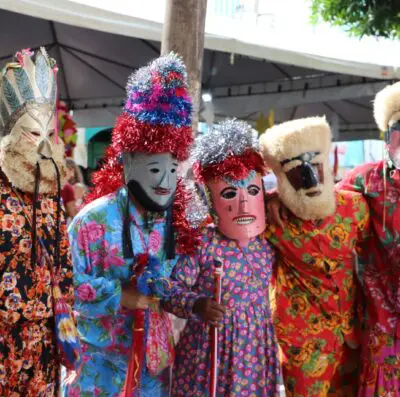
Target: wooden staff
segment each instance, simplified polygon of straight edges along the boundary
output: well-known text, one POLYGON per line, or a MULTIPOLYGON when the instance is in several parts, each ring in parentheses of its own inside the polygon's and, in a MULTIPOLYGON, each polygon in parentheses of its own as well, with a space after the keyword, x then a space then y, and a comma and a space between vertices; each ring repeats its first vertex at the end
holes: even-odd
MULTIPOLYGON (((216 397, 217 382, 218 370, 218 327, 211 326, 210 332, 211 348, 211 357, 210 380, 210 397, 216 397)), ((218 261, 215 261, 214 277, 215 285, 215 292, 214 297, 217 303, 221 304, 222 277, 222 269, 223 271, 222 263, 218 261)))

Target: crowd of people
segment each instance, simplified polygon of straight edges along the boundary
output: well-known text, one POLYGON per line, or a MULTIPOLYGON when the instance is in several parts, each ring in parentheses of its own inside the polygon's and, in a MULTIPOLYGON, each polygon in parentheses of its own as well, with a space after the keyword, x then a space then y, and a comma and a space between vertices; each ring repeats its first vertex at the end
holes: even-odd
POLYGON ((277 397, 283 381, 287 397, 400 397, 400 107, 400 83, 389 85, 375 97, 374 114, 379 128, 386 133, 387 159, 356 168, 336 186, 329 163, 332 135, 326 117, 313 117, 285 122, 268 129, 259 140, 245 121, 225 119, 194 140, 192 129, 192 106, 185 67, 180 57, 172 53, 156 59, 133 73, 128 80, 125 104, 117 120, 101 168, 93 174, 93 186, 88 192, 78 166, 65 155, 56 127, 57 64, 42 48, 36 52, 24 49, 15 55, 15 61, 4 66, 0 86, 0 395, 6 397, 46 397, 62 395, 69 397, 198 397, 277 397), (188 160, 194 191, 177 171, 188 160), (175 347, 173 315, 186 321, 175 347), (266 192, 266 169, 273 170, 275 189, 266 192))

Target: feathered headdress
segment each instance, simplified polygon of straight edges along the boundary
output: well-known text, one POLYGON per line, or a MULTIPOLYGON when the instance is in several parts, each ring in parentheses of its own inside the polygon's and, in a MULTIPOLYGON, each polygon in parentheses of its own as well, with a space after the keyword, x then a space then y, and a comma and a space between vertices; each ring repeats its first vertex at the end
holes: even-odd
POLYGON ((7 64, 2 71, 0 82, 0 137, 8 134, 11 130, 16 122, 24 113, 30 104, 47 104, 55 111, 57 92, 56 76, 58 69, 55 60, 49 57, 44 48, 40 48, 36 53, 28 49, 24 49, 16 53, 13 62, 7 64))

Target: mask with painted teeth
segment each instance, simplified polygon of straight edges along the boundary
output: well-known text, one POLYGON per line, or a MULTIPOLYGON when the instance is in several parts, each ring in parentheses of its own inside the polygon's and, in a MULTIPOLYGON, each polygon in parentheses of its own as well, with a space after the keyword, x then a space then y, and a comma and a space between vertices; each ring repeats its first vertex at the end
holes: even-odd
POLYGON ((227 237, 238 241, 242 245, 247 245, 250 239, 262 233, 265 229, 265 214, 264 197, 262 185, 262 180, 259 174, 254 173, 250 179, 247 179, 245 183, 238 183, 239 181, 233 181, 224 179, 213 180, 206 184, 211 196, 213 209, 216 214, 218 230, 227 237))

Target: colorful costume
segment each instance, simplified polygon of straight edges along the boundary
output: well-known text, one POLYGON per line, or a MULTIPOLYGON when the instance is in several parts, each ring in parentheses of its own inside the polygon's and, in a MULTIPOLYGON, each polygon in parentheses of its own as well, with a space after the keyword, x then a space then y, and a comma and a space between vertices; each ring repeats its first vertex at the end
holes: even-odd
POLYGON ((267 130, 260 140, 265 160, 277 176, 279 196, 290 212, 284 229, 270 225, 266 236, 279 252, 275 278, 276 306, 274 310, 274 321, 279 342, 283 355, 283 373, 287 396, 326 396, 330 394, 336 396, 354 396, 357 383, 357 374, 352 374, 357 367, 359 337, 356 308, 357 280, 355 276, 355 264, 354 251, 357 242, 364 241, 369 219, 368 208, 362 196, 356 193, 339 191, 334 193, 332 176, 328 164, 331 132, 324 118, 311 118, 284 123, 267 130))
POLYGON ((339 183, 338 188, 362 193, 370 208, 371 216, 372 234, 363 257, 367 259, 362 276, 367 315, 362 356, 362 369, 359 396, 364 397, 400 396, 400 204, 400 83, 396 83, 377 94, 374 104, 376 121, 380 129, 386 132, 386 139, 390 160, 361 166, 355 169, 339 183))
MULTIPOLYGON (((62 179, 65 173, 63 144, 57 142, 55 130, 56 76, 57 68, 54 60, 48 57, 43 48, 35 56, 29 49, 18 52, 13 63, 7 64, 1 76, 0 97, 0 296, 0 396, 5 397, 19 397, 56 396, 59 388, 60 358, 55 343, 55 324, 53 308, 53 281, 57 278, 66 302, 73 304, 72 274, 68 238, 64 216, 59 202, 60 180, 59 171, 62 179)), ((62 338, 70 338, 69 329, 63 328, 58 336, 62 338)))
POLYGON ((233 120, 222 122, 211 132, 198 138, 194 155, 196 161, 195 172, 198 183, 204 184, 212 213, 217 226, 210 226, 203 229, 201 246, 195 255, 180 258, 173 272, 174 287, 172 298, 166 305, 167 309, 179 317, 188 319, 177 347, 173 377, 172 396, 207 396, 210 384, 210 325, 192 311, 199 298, 213 297, 215 290, 213 275, 217 263, 221 262, 223 267, 222 286, 222 303, 226 308, 222 327, 219 332, 218 351, 217 396, 276 396, 279 373, 276 341, 270 313, 269 285, 274 257, 271 247, 261 235, 265 228, 265 214, 261 176, 264 171, 262 158, 257 151, 257 143, 253 141, 251 128, 245 123, 233 120))
POLYGON ((123 112, 118 119, 112 135, 112 142, 105 165, 94 177, 95 190, 90 198, 95 199, 81 211, 70 226, 76 293, 76 309, 79 314, 78 325, 84 344, 84 365, 79 377, 67 392, 68 396, 144 396, 155 397, 168 395, 168 383, 164 376, 174 359, 171 328, 168 315, 160 309, 157 301, 148 309, 129 310, 121 304, 124 288, 135 288, 142 294, 164 299, 168 294, 170 284, 168 278, 176 262, 174 244, 176 240, 178 253, 188 253, 195 249, 196 240, 185 217, 186 197, 182 183, 177 179, 176 172, 179 162, 187 158, 189 146, 192 142, 191 121, 191 103, 187 93, 186 71, 180 59, 174 53, 155 61, 131 75, 127 88, 127 98, 123 112))

